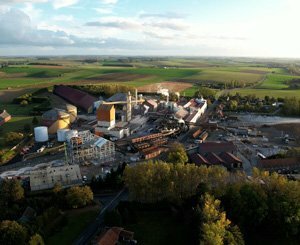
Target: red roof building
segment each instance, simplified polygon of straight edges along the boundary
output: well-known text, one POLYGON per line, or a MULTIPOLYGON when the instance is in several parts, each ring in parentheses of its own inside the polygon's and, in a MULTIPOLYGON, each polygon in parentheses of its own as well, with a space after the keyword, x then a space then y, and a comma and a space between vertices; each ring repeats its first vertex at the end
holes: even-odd
POLYGON ((196 154, 192 154, 190 157, 191 161, 197 165, 204 165, 209 166, 211 165, 209 161, 204 157, 201 155, 197 153, 196 154))
POLYGON ((260 159, 258 163, 258 167, 268 171, 288 170, 296 170, 300 169, 300 157, 294 157, 296 158, 291 158, 273 159, 260 159))
POLYGON ((89 113, 93 113, 94 103, 98 99, 85 92, 66 86, 62 85, 58 85, 54 87, 54 89, 53 93, 57 95, 76 106, 79 107, 89 113))
POLYGON ((10 120, 11 120, 11 116, 5 109, 0 115, 0 126, 2 126, 2 125, 10 120))
POLYGON ((224 161, 227 168, 235 169, 240 168, 242 168, 242 161, 237 157, 231 153, 228 152, 224 152, 219 155, 223 160, 224 161))
POLYGON ((219 154, 223 152, 228 152, 234 154, 238 153, 237 152, 237 148, 234 144, 233 142, 207 142, 199 145, 198 153, 202 154, 202 155, 210 152, 214 153, 219 154))

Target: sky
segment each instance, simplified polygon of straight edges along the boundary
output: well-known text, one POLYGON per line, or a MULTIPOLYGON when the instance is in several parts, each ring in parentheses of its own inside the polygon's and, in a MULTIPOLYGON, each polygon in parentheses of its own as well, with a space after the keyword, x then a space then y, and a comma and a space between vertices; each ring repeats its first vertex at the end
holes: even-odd
POLYGON ((179 56, 228 56, 251 57, 271 57, 300 58, 300 37, 299 24, 300 0, 295 0, 0 0, 0 56, 51 55, 116 55, 179 56))

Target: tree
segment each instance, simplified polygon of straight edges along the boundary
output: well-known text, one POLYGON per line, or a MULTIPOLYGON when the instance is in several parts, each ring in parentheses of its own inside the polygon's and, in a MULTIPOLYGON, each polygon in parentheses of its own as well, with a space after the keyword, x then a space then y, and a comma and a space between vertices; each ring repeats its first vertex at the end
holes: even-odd
POLYGON ((201 215, 201 236, 200 244, 223 245, 223 244, 238 245, 243 245, 244 243, 243 237, 238 227, 236 226, 232 226, 230 220, 226 218, 226 213, 220 209, 221 202, 207 193, 202 196, 201 201, 202 206, 201 215))
POLYGON ((20 103, 20 104, 22 107, 26 107, 28 105, 28 101, 26 100, 22 100, 20 103))
POLYGON ((34 117, 32 121, 33 126, 34 125, 38 125, 39 121, 37 117, 34 117))
POLYGON ((93 193, 89 186, 80 187, 76 186, 77 187, 72 187, 67 191, 66 200, 70 207, 75 208, 83 207, 91 203, 93 199, 93 193))
POLYGON ((31 237, 29 241, 29 245, 43 245, 45 244, 43 239, 41 235, 37 234, 36 234, 32 236, 31 237))
POLYGON ((122 219, 120 214, 117 209, 116 211, 115 209, 111 211, 105 213, 104 220, 106 226, 121 226, 122 224, 122 219))
POLYGON ((238 109, 238 102, 235 100, 230 100, 229 105, 229 110, 230 110, 234 111, 238 109))
POLYGON ((28 133, 31 131, 31 125, 29 123, 25 123, 27 124, 24 124, 24 130, 27 134, 28 133))
POLYGON ((212 89, 205 87, 200 87, 196 93, 195 92, 194 96, 199 98, 202 97, 207 99, 208 98, 215 98, 216 94, 216 91, 212 89))
POLYGON ((6 145, 14 145, 19 143, 24 137, 24 135, 20 133, 14 132, 8 132, 5 136, 5 141, 6 145))
POLYGON ((14 179, 12 180, 5 180, 1 182, 0 187, 0 202, 1 202, 7 205, 12 204, 19 201, 24 198, 24 190, 19 181, 14 179))
POLYGON ((27 232, 25 228, 21 225, 14 221, 5 220, 0 223, 0 244, 7 245, 21 245, 25 244, 27 235, 27 232))
POLYGON ((168 154, 167 161, 170 163, 181 163, 183 164, 188 162, 188 157, 185 149, 183 145, 179 143, 174 143, 171 148, 168 154))

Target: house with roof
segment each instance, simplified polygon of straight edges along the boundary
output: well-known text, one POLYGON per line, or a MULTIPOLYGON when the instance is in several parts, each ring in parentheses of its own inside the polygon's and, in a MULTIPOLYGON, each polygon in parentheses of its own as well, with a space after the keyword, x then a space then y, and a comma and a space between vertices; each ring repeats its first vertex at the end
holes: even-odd
POLYGON ((117 227, 111 227, 113 228, 109 228, 100 234, 101 235, 97 237, 93 243, 93 244, 98 245, 104 245, 131 244, 137 244, 137 241, 134 240, 134 232, 129 231, 124 229, 125 228, 117 227))
POLYGON ((2 110, 4 111, 0 114, 0 126, 1 126, 7 122, 11 120, 12 117, 11 116, 6 110, 2 110))

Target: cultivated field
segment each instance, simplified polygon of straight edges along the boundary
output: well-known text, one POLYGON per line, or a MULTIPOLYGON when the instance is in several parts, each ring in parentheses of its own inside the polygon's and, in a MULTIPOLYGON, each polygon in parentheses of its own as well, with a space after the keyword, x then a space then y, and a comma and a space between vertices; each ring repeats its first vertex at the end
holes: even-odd
POLYGON ((0 103, 7 102, 22 93, 22 89, 48 87, 58 84, 83 84, 120 83, 139 88, 142 90, 152 91, 156 90, 157 86, 165 86, 173 90, 180 91, 186 95, 192 96, 197 90, 199 86, 221 84, 233 84, 238 87, 228 90, 228 86, 226 92, 238 92, 242 94, 255 94, 262 97, 266 95, 271 95, 275 97, 279 97, 294 96, 299 97, 300 91, 292 87, 290 82, 300 78, 294 71, 298 69, 297 62, 285 60, 278 60, 235 58, 135 58, 114 57, 116 58, 104 57, 56 57, 58 58, 36 59, 0 59, 0 62, 10 62, 13 64, 8 67, 0 68, 0 103))

